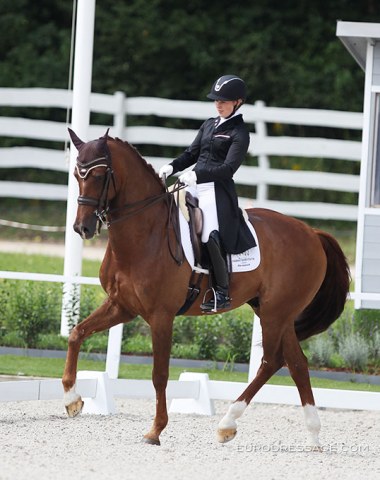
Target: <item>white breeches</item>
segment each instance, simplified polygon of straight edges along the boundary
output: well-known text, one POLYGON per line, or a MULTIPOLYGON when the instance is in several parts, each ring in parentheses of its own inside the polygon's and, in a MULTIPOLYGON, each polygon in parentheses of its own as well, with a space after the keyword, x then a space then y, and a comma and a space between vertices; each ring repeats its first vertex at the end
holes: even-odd
POLYGON ((207 183, 198 184, 194 187, 188 188, 192 194, 198 198, 199 202, 199 206, 203 212, 203 227, 201 239, 204 244, 209 240, 209 236, 211 232, 215 230, 219 231, 219 225, 218 220, 215 193, 214 182, 209 182, 207 183))

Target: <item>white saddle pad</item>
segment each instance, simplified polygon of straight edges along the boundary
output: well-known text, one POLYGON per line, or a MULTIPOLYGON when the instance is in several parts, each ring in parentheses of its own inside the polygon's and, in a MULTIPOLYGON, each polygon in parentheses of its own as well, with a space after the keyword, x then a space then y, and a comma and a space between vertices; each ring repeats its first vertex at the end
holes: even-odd
MULTIPOLYGON (((256 246, 246 251, 239 254, 232 254, 231 257, 232 272, 245 272, 254 270, 260 265, 260 252, 258 239, 255 231, 247 216, 244 215, 247 224, 256 242, 256 246)), ((183 249, 187 260, 191 267, 194 268, 194 255, 191 243, 189 226, 180 209, 179 215, 180 217, 180 224, 182 243, 183 249)))

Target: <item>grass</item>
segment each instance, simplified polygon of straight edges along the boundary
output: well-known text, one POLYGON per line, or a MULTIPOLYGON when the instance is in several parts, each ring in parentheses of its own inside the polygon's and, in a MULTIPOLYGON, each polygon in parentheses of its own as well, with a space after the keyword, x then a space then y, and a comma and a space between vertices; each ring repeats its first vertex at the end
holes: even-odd
MULTIPOLYGON (((10 355, 2 355, 0 358, 0 374, 5 375, 19 375, 54 378, 61 378, 64 367, 64 359, 56 359, 38 358, 10 355)), ((330 380, 326 379, 312 378, 311 382, 314 388, 324 388, 348 390, 357 390, 375 392, 380 392, 380 385, 373 385, 360 383, 339 381, 330 380)), ((236 382, 247 382, 247 373, 225 371, 213 369, 190 368, 192 372, 208 373, 211 380, 229 381, 236 382)), ((138 365, 120 364, 119 378, 132 379, 151 379, 151 373, 152 367, 149 365, 138 365)), ((101 361, 83 360, 78 361, 78 370, 84 370, 105 371, 105 362, 101 361)), ((268 383, 274 385, 294 386, 294 383, 290 377, 274 376, 268 383)), ((187 371, 181 367, 170 367, 170 380, 177 380, 182 372, 187 371)))
MULTIPOLYGON (((32 255, 16 253, 9 253, 0 255, 0 270, 4 270, 25 272, 32 272, 52 274, 62 274, 64 261, 63 258, 43 255, 32 255)), ((92 260, 83 260, 82 273, 85 276, 97 277, 99 274, 100 262, 92 260)))

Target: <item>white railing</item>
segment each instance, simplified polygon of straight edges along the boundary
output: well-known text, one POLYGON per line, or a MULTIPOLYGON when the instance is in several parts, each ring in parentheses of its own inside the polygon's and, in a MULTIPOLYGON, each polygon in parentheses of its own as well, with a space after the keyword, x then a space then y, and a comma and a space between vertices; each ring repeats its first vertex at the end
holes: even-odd
MULTIPOLYGON (((168 382, 167 391, 167 397, 171 402, 169 412, 176 413, 211 415, 215 414, 214 405, 214 400, 236 400, 249 384, 245 382, 214 381, 209 379, 207 374, 187 372, 182 373, 178 381, 174 380, 168 382)), ((155 398, 156 394, 151 380, 110 379, 105 372, 83 371, 78 371, 77 384, 78 391, 84 399, 84 413, 109 415, 117 412, 115 398, 155 398)), ((33 401, 57 400, 63 398, 63 389, 61 380, 52 379, 50 380, 35 380, 0 382, 0 402, 33 401)), ((321 408, 331 408, 380 411, 380 392, 312 388, 317 406, 321 408)), ((300 405, 299 394, 295 386, 282 386, 265 384, 254 398, 254 402, 273 404, 280 403, 284 405, 300 405)))
MULTIPOLYGON (((362 113, 268 107, 259 100, 253 105, 244 105, 242 111, 252 133, 249 154, 257 159, 257 166, 243 165, 235 175, 236 184, 257 186, 256 198, 240 198, 241 205, 245 207, 253 205, 272 209, 298 217, 357 221, 357 205, 333 204, 314 202, 295 202, 275 201, 268 199, 268 185, 278 185, 308 189, 318 189, 357 193, 359 189, 359 176, 339 173, 277 169, 271 168, 270 157, 281 156, 340 159, 359 163, 361 155, 361 142, 337 139, 278 136, 270 136, 267 132, 267 124, 286 124, 356 130, 362 130, 362 113)), ((208 102, 186 101, 144 97, 126 98, 122 92, 111 95, 93 93, 91 97, 91 112, 111 115, 108 125, 91 125, 89 137, 96 138, 104 134, 107 127, 111 126, 110 133, 137 145, 143 154, 145 145, 156 145, 158 153, 162 146, 187 147, 196 135, 196 130, 148 126, 128 126, 127 117, 153 115, 163 118, 177 118, 201 121, 215 114, 213 104, 208 102)), ((61 149, 18 146, 0 149, 0 168, 23 168, 27 167, 63 171, 68 169, 67 157, 63 149, 64 142, 68 140, 67 126, 64 122, 0 116, 0 136, 62 143, 61 149)), ((71 105, 72 97, 69 91, 52 89, 22 89, 0 88, 0 107, 25 108, 44 108, 65 109, 71 105)), ((30 198, 66 201, 67 186, 25 182, 1 181, 0 186, 0 197, 30 198)), ((144 156, 157 169, 171 158, 144 156)))

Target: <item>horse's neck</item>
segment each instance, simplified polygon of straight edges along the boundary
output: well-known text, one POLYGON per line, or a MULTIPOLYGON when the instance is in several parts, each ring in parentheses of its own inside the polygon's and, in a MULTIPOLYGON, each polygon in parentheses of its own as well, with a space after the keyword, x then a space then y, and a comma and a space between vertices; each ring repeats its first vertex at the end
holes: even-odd
POLYGON ((120 147, 125 149, 122 153, 119 167, 121 176, 124 177, 124 183, 118 194, 116 201, 118 208, 150 198, 165 192, 163 188, 155 174, 153 168, 145 162, 130 144, 120 147))
POLYGON ((125 182, 116 197, 113 206, 117 214, 115 221, 109 228, 109 239, 114 253, 121 253, 124 257, 127 251, 130 257, 142 251, 147 252, 147 248, 159 251, 163 242, 165 226, 167 222, 168 211, 164 197, 156 203, 149 204, 149 199, 155 198, 164 193, 162 186, 146 164, 133 151, 131 156, 128 160, 128 166, 124 166, 125 170, 121 173, 125 178, 125 182))

